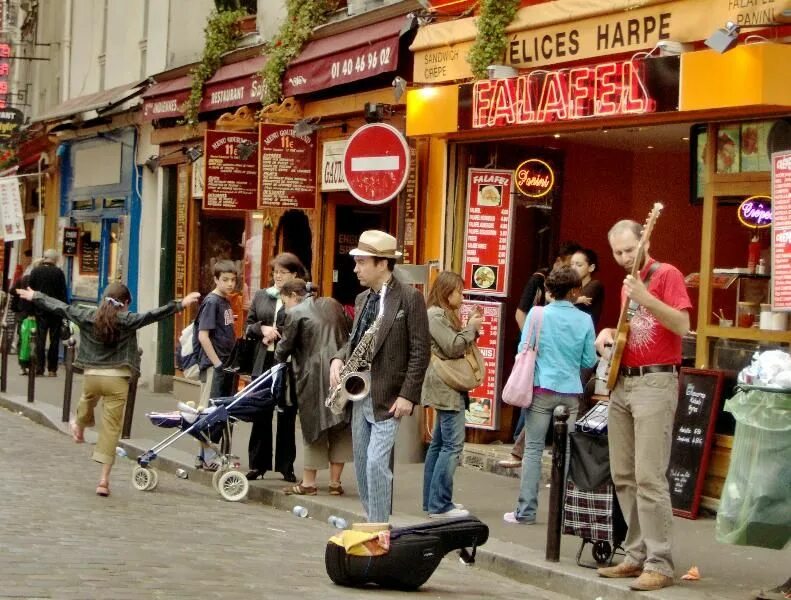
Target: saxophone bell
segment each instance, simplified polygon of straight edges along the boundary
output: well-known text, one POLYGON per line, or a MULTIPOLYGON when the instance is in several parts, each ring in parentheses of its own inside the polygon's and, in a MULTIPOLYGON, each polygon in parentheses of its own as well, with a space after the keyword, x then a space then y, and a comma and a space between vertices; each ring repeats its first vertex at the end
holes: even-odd
POLYGON ((341 382, 341 394, 345 400, 344 404, 349 401, 355 402, 363 399, 370 393, 370 372, 364 371, 357 371, 346 374, 341 382))

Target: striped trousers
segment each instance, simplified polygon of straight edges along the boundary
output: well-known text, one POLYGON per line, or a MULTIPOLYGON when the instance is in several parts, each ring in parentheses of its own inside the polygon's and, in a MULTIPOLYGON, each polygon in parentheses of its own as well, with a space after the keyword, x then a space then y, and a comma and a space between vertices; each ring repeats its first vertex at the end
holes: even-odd
POLYGON ((384 523, 389 521, 391 506, 393 473, 390 467, 390 457, 400 420, 393 418, 377 422, 374 417, 371 397, 369 396, 363 400, 353 403, 352 434, 355 469, 359 493, 368 522, 384 523))

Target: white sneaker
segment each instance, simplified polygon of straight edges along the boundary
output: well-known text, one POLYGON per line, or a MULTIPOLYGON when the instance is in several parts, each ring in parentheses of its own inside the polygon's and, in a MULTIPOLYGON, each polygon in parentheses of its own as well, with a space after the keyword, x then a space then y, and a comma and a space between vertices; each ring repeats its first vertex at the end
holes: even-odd
POLYGON ((446 518, 455 518, 466 517, 470 514, 468 510, 464 509, 457 508, 453 508, 443 513, 436 513, 427 515, 431 518, 443 519, 446 518))
POLYGON ((464 505, 460 503, 456 503, 454 502, 453 504, 455 509, 464 509, 464 505))

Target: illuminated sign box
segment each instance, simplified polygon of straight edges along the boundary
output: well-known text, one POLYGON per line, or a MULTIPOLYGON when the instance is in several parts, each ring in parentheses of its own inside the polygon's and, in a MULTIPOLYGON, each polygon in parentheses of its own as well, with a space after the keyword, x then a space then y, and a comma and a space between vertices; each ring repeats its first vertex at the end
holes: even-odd
POLYGON ((459 87, 459 129, 464 130, 540 124, 627 115, 635 115, 674 110, 678 108, 679 57, 663 57, 621 61, 553 70, 535 70, 513 78, 481 80, 459 87))

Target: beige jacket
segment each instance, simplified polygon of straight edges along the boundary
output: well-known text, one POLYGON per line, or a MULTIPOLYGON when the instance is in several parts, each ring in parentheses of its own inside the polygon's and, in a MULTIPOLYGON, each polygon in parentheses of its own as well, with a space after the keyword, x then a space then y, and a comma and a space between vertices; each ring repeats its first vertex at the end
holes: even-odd
POLYGON ((435 370, 433 364, 437 359, 450 359, 462 357, 470 344, 474 343, 476 337, 475 330, 470 327, 465 327, 459 331, 454 328, 442 308, 434 306, 428 309, 429 330, 431 337, 431 348, 432 358, 423 383, 421 398, 422 404, 441 410, 464 410, 464 404, 461 393, 451 388, 440 379, 435 370))

